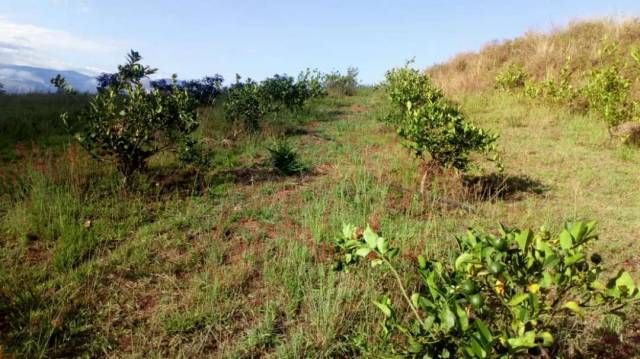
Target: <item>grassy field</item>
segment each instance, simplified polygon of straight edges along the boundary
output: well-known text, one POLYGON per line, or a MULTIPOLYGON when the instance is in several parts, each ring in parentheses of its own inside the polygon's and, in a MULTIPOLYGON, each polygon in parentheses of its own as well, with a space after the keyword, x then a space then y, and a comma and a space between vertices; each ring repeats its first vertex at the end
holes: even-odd
MULTIPOLYGON (((202 136, 215 152, 214 166, 210 170, 180 169, 172 157, 155 157, 149 170, 124 187, 113 165, 96 162, 64 135, 7 145, 0 170, 0 357, 51 357, 90 356, 123 358, 207 357, 220 358, 254 358, 379 357, 385 348, 378 334, 382 315, 371 303, 383 294, 379 289, 393 286, 389 275, 364 267, 349 273, 333 271, 335 256, 331 240, 339 234, 343 223, 370 224, 403 248, 402 261, 411 277, 410 265, 418 254, 446 260, 458 254, 454 237, 471 225, 493 231, 499 221, 511 226, 536 228, 545 223, 556 229, 566 220, 597 219, 601 236, 597 246, 611 266, 639 273, 640 220, 640 151, 609 140, 605 125, 589 115, 581 115, 507 94, 492 91, 463 95, 458 99, 471 120, 497 132, 506 170, 499 175, 491 168, 473 171, 464 178, 447 172, 432 179, 427 196, 418 194, 421 172, 417 161, 399 144, 396 134, 379 120, 387 105, 382 90, 366 87, 350 97, 329 97, 314 101, 301 115, 276 115, 262 134, 229 141, 219 108, 202 109, 202 136), (287 135, 309 170, 300 176, 279 176, 269 165, 267 148, 275 136, 287 135)), ((593 357, 605 347, 618 356, 639 356, 637 328, 621 328, 618 321, 599 318, 575 330, 566 351, 593 357), (633 340, 622 343, 609 333, 622 333, 633 340)), ((39 106, 54 106, 46 98, 39 106)))

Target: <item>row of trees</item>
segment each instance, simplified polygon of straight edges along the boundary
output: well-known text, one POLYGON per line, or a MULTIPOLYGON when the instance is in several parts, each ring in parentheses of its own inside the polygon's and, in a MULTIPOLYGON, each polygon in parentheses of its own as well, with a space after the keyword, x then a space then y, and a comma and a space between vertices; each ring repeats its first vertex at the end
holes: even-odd
MULTIPOLYGON (((381 329, 383 341, 388 347, 390 357, 415 358, 490 358, 557 357, 565 335, 595 315, 617 315, 624 319, 624 310, 640 302, 640 290, 629 273, 623 270, 616 273, 603 265, 601 255, 587 252, 598 237, 595 232, 596 222, 569 222, 558 232, 553 232, 543 225, 538 232, 500 226, 498 235, 489 234, 482 230, 470 228, 465 235, 456 238, 459 248, 459 254, 449 263, 418 256, 414 269, 407 273, 407 266, 397 260, 402 247, 394 244, 368 226, 364 230, 345 223, 341 236, 334 240, 337 257, 336 270, 343 270, 363 262, 387 271, 396 282, 396 287, 380 286, 381 291, 389 293, 373 304, 382 312, 381 329)), ((453 168, 464 172, 471 164, 470 153, 477 152, 491 154, 490 159, 499 162, 496 153, 497 136, 470 123, 459 106, 445 97, 442 91, 435 86, 428 75, 407 65, 387 72, 385 87, 392 106, 385 121, 396 129, 404 145, 434 168, 453 168)), ((512 76, 516 83, 519 76, 512 76)))
MULTIPOLYGON (((218 98, 224 98, 224 111, 226 119, 246 132, 259 130, 262 120, 269 114, 282 111, 296 112, 302 109, 309 99, 327 95, 327 88, 357 87, 357 70, 351 69, 344 77, 337 73, 326 75, 310 70, 301 73, 297 79, 286 75, 276 75, 259 82, 249 79, 242 81, 238 75, 234 84, 224 88, 222 76, 205 77, 201 80, 179 81, 175 74, 171 80, 149 81, 150 87, 143 85, 143 81, 158 70, 141 63, 142 58, 138 52, 132 50, 128 55, 126 63, 118 66, 118 71, 110 74, 104 73, 98 77, 97 94, 92 97, 86 109, 73 119, 65 113, 62 118, 67 127, 74 132, 77 140, 95 157, 101 159, 113 159, 125 178, 137 171, 145 168, 148 158, 161 151, 174 151, 185 163, 202 159, 194 152, 202 148, 192 133, 198 128, 197 107, 212 105, 218 98)), ((60 94, 75 94, 74 89, 59 75, 50 80, 60 94)))

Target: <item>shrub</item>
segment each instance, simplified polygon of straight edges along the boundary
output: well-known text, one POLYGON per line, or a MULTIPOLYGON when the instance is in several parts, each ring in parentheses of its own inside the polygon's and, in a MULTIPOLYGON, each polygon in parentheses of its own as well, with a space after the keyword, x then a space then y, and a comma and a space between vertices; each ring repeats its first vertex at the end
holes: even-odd
POLYGON ((285 109, 291 111, 295 111, 301 109, 306 101, 311 97, 311 93, 307 89, 306 83, 302 82, 296 82, 293 77, 285 75, 279 75, 277 74, 272 77, 265 79, 261 84, 260 89, 263 102, 268 112, 276 112, 285 109))
POLYGON ((328 95, 324 83, 323 78, 324 76, 317 70, 312 70, 308 69, 301 72, 298 76, 297 82, 304 85, 309 98, 317 98, 322 97, 328 95))
POLYGON ((616 65, 610 65, 597 70, 592 71, 589 76, 587 85, 583 89, 584 94, 589 103, 590 108, 598 113, 610 128, 619 124, 632 117, 633 113, 633 105, 629 98, 630 88, 631 82, 623 76, 616 65))
POLYGON ((227 95, 224 104, 224 108, 225 118, 236 126, 240 126, 248 131, 257 131, 259 128, 260 120, 265 116, 267 112, 262 101, 259 84, 249 78, 244 82, 240 81, 240 76, 237 76, 236 83, 230 86, 227 91, 227 95))
POLYGON ((543 92, 541 86, 537 84, 534 80, 527 80, 524 85, 523 92, 524 96, 525 96, 532 99, 536 99, 542 96, 543 92))
POLYGON ((559 344, 556 340, 565 328, 584 319, 585 314, 619 313, 625 307, 640 300, 640 292, 627 272, 621 271, 613 278, 603 282, 601 274, 606 271, 598 254, 587 255, 586 248, 597 238, 594 232, 595 222, 567 223, 559 234, 553 235, 543 228, 536 234, 529 230, 509 229, 501 226, 499 235, 495 236, 471 228, 465 236, 457 238, 462 253, 449 265, 419 256, 417 269, 420 274, 420 283, 406 283, 407 279, 396 269, 395 258, 400 249, 391 247, 389 241, 368 228, 361 233, 352 225, 344 225, 342 237, 336 240, 336 247, 344 254, 339 264, 343 267, 364 258, 370 260, 372 266, 381 266, 389 270, 397 281, 399 295, 406 303, 413 318, 409 323, 394 310, 391 300, 387 297, 374 304, 384 313, 383 334, 386 339, 394 339, 399 335, 405 339, 393 343, 391 350, 395 353, 417 358, 502 358, 547 352, 546 357, 556 357, 559 344), (416 292, 409 294, 406 288, 416 288, 416 292))
POLYGON ((496 86, 501 89, 507 91, 511 91, 511 90, 524 87, 528 76, 523 66, 522 65, 513 63, 508 66, 501 72, 496 76, 496 86))
POLYGON ((0 95, 5 94, 5 91, 4 86, 1 82, 0 84, 0 95))
POLYGON ((495 153, 497 136, 475 126, 467 121, 459 106, 446 99, 441 90, 434 85, 428 75, 406 66, 386 73, 387 85, 387 92, 391 102, 394 107, 385 119, 397 128, 398 134, 404 139, 403 144, 414 152, 416 156, 421 157, 427 154, 435 165, 441 167, 451 167, 461 170, 466 170, 470 162, 469 157, 470 152, 477 151, 488 153, 494 152, 493 161, 498 159, 495 153))
POLYGON ((357 68, 353 67, 349 67, 346 74, 344 76, 338 71, 333 72, 325 75, 324 81, 325 87, 328 93, 332 95, 345 96, 350 96, 354 95, 356 90, 358 86, 358 79, 357 79, 359 72, 357 68))
POLYGON ((301 173, 305 170, 305 166, 299 162, 299 156, 295 148, 293 147, 287 142, 283 140, 280 140, 275 142, 273 146, 267 149, 269 150, 271 157, 271 162, 274 168, 284 175, 292 175, 301 173))
MULTIPOLYGON (((186 91, 177 89, 169 93, 163 93, 155 89, 149 92, 142 87, 141 79, 156 71, 140 64, 141 57, 136 51, 131 51, 126 64, 118 67, 118 72, 98 93, 91 101, 86 110, 80 114, 77 122, 85 125, 76 137, 89 152, 98 158, 114 158, 118 168, 126 178, 135 171, 145 168, 147 159, 162 150, 173 150, 198 127, 195 107, 186 91)), ((67 121, 67 115, 63 113, 63 121, 67 121)), ((174 74, 174 86, 177 81, 174 74)))

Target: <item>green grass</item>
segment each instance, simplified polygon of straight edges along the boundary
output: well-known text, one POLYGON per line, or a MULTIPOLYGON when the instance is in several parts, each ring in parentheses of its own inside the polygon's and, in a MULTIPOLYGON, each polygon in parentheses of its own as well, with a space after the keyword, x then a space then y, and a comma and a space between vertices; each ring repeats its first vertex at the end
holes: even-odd
MULTIPOLYGON (((97 163, 58 131, 18 156, 8 148, 0 172, 0 353, 22 357, 90 356, 127 358, 202 357, 239 358, 378 357, 386 348, 378 333, 382 315, 371 303, 383 294, 376 288, 393 286, 391 277, 363 266, 349 273, 333 272, 335 255, 331 243, 344 222, 377 225, 382 233, 403 248, 401 267, 407 270, 418 253, 445 260, 456 255, 454 236, 472 225, 494 230, 497 220, 511 226, 534 227, 547 223, 556 228, 565 220, 591 218, 599 220, 601 237, 598 247, 612 267, 624 267, 637 274, 640 190, 638 186, 639 151, 609 141, 604 124, 593 118, 491 92, 462 98, 461 102, 471 121, 499 132, 508 188, 487 198, 471 191, 453 176, 441 176, 433 181, 426 201, 417 194, 422 171, 391 130, 378 121, 386 106, 382 92, 367 87, 351 97, 332 97, 316 100, 300 114, 279 114, 267 120, 262 135, 233 138, 217 107, 203 110, 201 135, 215 155, 213 168, 198 172, 179 169, 171 156, 154 157, 149 172, 141 175, 129 186, 124 186, 111 163, 97 163), (268 148, 277 136, 286 136, 310 171, 294 176, 282 176, 270 167, 268 148)), ((598 340, 595 321, 576 342, 585 347, 598 340)), ((615 323, 602 322, 601 326, 625 330, 615 323)))

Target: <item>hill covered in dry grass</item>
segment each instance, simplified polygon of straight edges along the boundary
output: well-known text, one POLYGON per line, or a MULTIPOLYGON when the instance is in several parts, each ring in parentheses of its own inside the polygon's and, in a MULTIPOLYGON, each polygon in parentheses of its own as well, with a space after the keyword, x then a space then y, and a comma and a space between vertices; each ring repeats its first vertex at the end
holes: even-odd
MULTIPOLYGON (((591 71, 603 66, 615 64, 619 66, 623 75, 631 79, 637 79, 639 67, 631 55, 635 48, 640 46, 640 19, 634 18, 624 20, 606 19, 575 21, 564 27, 556 28, 547 32, 529 32, 515 39, 490 42, 479 51, 458 54, 448 62, 434 66, 428 70, 434 79, 447 93, 454 94, 494 88, 496 76, 512 64, 522 65, 530 78, 539 81, 558 77, 563 67, 568 63, 575 86, 585 82, 585 76, 591 71)), ((633 80, 632 91, 637 99, 639 92, 638 80, 633 80)))

